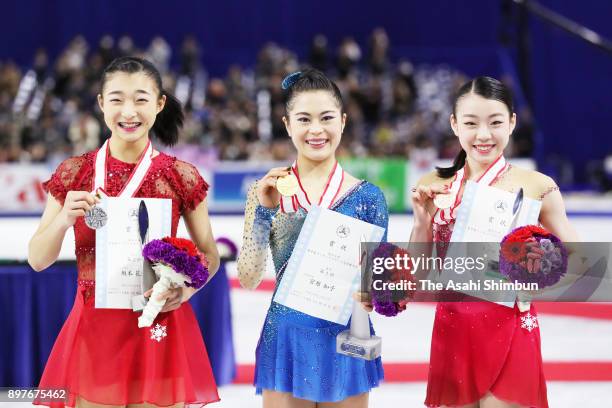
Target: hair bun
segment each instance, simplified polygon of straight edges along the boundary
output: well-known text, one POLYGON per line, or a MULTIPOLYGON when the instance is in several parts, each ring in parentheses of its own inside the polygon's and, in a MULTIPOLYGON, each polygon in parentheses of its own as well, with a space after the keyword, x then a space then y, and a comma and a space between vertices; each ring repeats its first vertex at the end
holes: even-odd
POLYGON ((301 76, 302 74, 301 70, 288 75, 283 79, 281 83, 281 87, 283 90, 287 90, 293 86, 301 76))

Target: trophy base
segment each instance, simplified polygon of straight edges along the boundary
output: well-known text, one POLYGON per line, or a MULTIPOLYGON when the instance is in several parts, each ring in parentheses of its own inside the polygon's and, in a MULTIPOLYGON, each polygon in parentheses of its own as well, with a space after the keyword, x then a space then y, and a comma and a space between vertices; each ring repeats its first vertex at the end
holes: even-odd
POLYGON ((361 358, 367 360, 373 360, 379 357, 381 354, 382 339, 377 336, 372 336, 368 339, 356 338, 358 337, 351 336, 349 329, 338 334, 336 344, 336 349, 337 353, 343 354, 348 356, 361 358))

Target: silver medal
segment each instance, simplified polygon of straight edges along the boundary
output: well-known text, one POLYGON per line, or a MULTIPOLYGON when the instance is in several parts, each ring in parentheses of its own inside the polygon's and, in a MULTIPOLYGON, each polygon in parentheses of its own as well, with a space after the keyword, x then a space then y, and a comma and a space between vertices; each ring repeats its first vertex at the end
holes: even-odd
POLYGON ((91 210, 86 212, 84 219, 87 226, 92 229, 98 229, 102 227, 107 223, 108 217, 105 211, 101 208, 95 205, 91 210))

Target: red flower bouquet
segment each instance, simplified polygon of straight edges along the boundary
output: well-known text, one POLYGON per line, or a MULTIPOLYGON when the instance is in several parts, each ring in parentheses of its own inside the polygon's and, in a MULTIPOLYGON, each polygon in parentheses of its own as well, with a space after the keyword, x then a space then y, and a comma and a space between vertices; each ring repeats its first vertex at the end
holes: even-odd
POLYGON ((501 274, 507 277, 510 282, 531 283, 537 283, 539 288, 549 287, 557 283, 566 272, 568 253, 566 248, 558 237, 541 227, 532 225, 518 227, 505 236, 501 243, 499 268, 501 274))

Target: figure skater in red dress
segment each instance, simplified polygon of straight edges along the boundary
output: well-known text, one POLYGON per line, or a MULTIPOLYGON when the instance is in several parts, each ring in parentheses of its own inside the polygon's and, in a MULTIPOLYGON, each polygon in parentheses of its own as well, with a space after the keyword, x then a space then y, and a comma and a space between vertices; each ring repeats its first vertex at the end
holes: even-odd
MULTIPOLYGON (((547 408, 548 404, 536 311, 533 305, 520 308, 518 304, 511 308, 485 301, 464 302, 440 302, 437 306, 432 339, 427 393, 425 405, 431 407, 493 408, 528 407, 547 408), (536 322, 528 327, 520 323, 528 313, 530 322, 536 322)), ((436 242, 438 254, 443 256, 445 245, 450 239, 456 215, 466 181, 470 180, 516 193, 523 187, 525 196, 542 201, 539 223, 565 242, 577 242, 578 238, 566 215, 562 197, 556 184, 550 177, 535 171, 520 168, 506 163, 504 152, 516 123, 511 93, 500 81, 486 77, 479 77, 463 85, 457 93, 450 119, 451 126, 461 145, 462 149, 451 168, 440 168, 422 178, 413 192, 414 225, 410 242, 436 242), (440 210, 432 203, 435 195, 450 192, 457 193, 457 199, 451 208, 440 210)))
POLYGON ((160 297, 166 298, 165 306, 154 322, 162 330, 153 337, 150 328, 138 328, 138 313, 125 309, 95 309, 95 232, 86 225, 83 216, 98 200, 92 195, 96 169, 104 175, 102 183, 107 196, 118 196, 127 193, 134 197, 164 198, 172 200, 172 236, 176 235, 179 217, 183 217, 193 241, 206 256, 211 278, 219 266, 219 258, 210 225, 205 198, 208 186, 194 166, 153 149, 150 136, 166 146, 175 144, 184 119, 179 101, 163 89, 159 72, 149 61, 133 57, 122 57, 112 62, 103 73, 98 101, 111 135, 102 148, 62 162, 44 187, 50 193, 38 228, 30 242, 28 261, 34 270, 41 271, 54 263, 58 256, 66 231, 74 226, 78 279, 78 289, 73 307, 54 345, 39 385, 40 389, 67 389, 67 402, 39 403, 58 407, 145 406, 201 406, 219 399, 202 336, 188 300, 196 291, 191 288, 170 289, 160 297))

